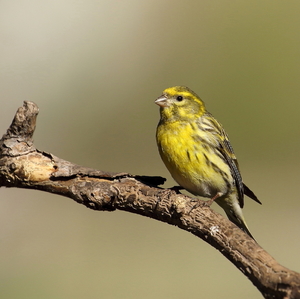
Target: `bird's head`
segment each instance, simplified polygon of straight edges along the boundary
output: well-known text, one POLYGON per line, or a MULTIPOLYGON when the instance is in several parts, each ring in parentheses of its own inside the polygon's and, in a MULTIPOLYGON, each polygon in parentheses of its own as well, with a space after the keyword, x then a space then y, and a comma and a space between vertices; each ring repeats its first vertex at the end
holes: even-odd
POLYGON ((161 118, 168 121, 173 121, 197 118, 201 117, 206 111, 204 103, 199 97, 198 95, 188 88, 183 86, 175 86, 164 90, 162 95, 157 99, 156 99, 155 103, 160 106, 161 118))

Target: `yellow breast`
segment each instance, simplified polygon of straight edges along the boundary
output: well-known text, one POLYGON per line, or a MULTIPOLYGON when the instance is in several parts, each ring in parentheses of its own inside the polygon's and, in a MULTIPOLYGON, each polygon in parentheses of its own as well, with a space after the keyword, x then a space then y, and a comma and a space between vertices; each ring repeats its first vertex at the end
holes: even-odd
POLYGON ((172 122, 174 123, 168 123, 160 124, 157 129, 157 143, 161 157, 167 168, 176 182, 181 186, 193 194, 205 197, 213 197, 217 192, 228 193, 229 184, 233 182, 229 167, 220 156, 216 155, 214 151, 213 144, 210 139, 214 138, 205 132, 199 131, 196 124, 172 122))

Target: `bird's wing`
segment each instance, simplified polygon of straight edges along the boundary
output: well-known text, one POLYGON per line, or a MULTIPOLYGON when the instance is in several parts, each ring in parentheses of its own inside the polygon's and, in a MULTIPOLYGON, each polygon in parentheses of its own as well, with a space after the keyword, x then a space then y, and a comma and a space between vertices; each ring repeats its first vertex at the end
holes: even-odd
MULTIPOLYGON (((244 194, 246 195, 255 201, 261 204, 261 203, 252 191, 245 185, 243 183, 239 168, 238 162, 233 149, 229 140, 228 136, 222 126, 211 114, 207 112, 206 115, 207 116, 205 124, 206 128, 210 133, 214 135, 214 141, 213 145, 227 163, 231 171, 232 176, 235 182, 238 198, 239 204, 242 209, 244 205, 244 194)), ((198 121, 203 123, 203 119, 198 121)))
POLYGON ((238 162, 230 142, 228 136, 222 127, 219 124, 220 131, 219 135, 223 137, 221 137, 220 147, 220 151, 223 155, 227 162, 230 168, 237 187, 238 197, 241 208, 243 208, 244 204, 244 194, 246 195, 255 201, 260 204, 262 204, 253 192, 243 183, 239 168, 238 162))
POLYGON ((218 142, 215 144, 216 148, 222 156, 227 163, 231 171, 237 189, 239 204, 242 209, 244 205, 244 189, 241 175, 239 169, 238 163, 232 147, 230 143, 229 139, 225 131, 222 126, 212 115, 208 113, 209 119, 212 125, 215 130, 214 131, 215 137, 218 142))
POLYGON ((227 135, 223 128, 222 129, 222 139, 220 143, 220 152, 222 153, 228 164, 232 173, 233 178, 234 178, 237 190, 239 203, 242 209, 244 205, 244 187, 241 175, 239 169, 238 162, 231 145, 227 135))

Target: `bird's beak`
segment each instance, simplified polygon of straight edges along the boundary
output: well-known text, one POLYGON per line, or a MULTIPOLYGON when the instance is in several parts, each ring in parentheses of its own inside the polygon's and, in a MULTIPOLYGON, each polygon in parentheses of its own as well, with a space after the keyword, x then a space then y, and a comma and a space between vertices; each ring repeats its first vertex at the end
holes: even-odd
POLYGON ((155 104, 159 105, 161 107, 165 107, 169 106, 168 104, 167 97, 164 95, 161 96, 155 100, 155 104))

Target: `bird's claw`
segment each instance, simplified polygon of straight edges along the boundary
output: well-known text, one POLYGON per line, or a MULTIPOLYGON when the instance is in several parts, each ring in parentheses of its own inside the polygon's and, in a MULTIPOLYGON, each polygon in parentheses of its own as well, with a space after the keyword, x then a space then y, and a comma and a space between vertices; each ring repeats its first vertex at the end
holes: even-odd
POLYGON ((178 194, 181 194, 180 190, 181 190, 185 189, 180 186, 174 186, 170 188, 169 189, 173 191, 174 191, 178 194))

